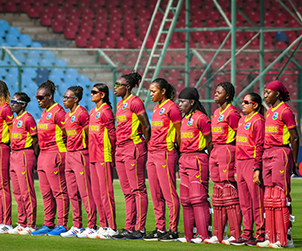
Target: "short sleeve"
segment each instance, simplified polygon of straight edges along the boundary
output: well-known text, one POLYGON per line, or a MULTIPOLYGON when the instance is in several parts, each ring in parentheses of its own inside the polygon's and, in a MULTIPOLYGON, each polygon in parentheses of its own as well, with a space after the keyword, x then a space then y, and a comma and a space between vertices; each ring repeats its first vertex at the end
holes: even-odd
POLYGON ((79 119, 79 123, 85 130, 89 125, 89 116, 88 112, 83 110, 80 114, 79 112, 78 121, 79 119))
POLYGON ((55 115, 54 120, 55 124, 57 124, 62 130, 65 129, 65 118, 66 112, 62 109, 60 109, 55 115))
POLYGON ((173 124, 180 124, 182 119, 182 117, 179 109, 177 105, 175 104, 173 104, 170 108, 168 112, 168 115, 171 120, 173 124))
POLYGON ((144 105, 140 98, 136 97, 131 101, 130 110, 138 116, 146 112, 144 105))
POLYGON ((238 111, 234 110, 232 110, 229 114, 227 118, 226 119, 227 122, 231 128, 235 131, 237 131, 238 127, 238 123, 240 118, 240 115, 238 111))
POLYGON ((293 112, 288 108, 289 109, 285 109, 282 113, 282 121, 284 122, 288 129, 292 129, 296 127, 296 124, 293 112))
POLYGON ((35 119, 34 121, 33 116, 32 118, 31 116, 27 118, 25 123, 25 127, 26 131, 28 131, 31 136, 33 136, 37 134, 37 129, 35 119))
POLYGON ((13 123, 13 119, 14 117, 12 112, 9 106, 5 106, 2 111, 2 116, 7 125, 9 125, 13 123))
POLYGON ((210 134, 211 132, 211 123, 207 116, 203 114, 199 116, 197 122, 197 128, 201 131, 204 136, 206 136, 210 134))

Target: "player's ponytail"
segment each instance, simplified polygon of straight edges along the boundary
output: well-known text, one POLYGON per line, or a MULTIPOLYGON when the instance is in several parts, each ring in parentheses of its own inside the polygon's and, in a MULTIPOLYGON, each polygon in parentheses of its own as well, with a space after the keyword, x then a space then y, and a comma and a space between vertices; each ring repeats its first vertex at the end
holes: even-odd
POLYGON ((99 91, 104 93, 105 95, 103 99, 104 103, 107 103, 112 109, 111 101, 110 103, 109 96, 109 89, 107 85, 103 83, 98 83, 93 86, 93 87, 97 88, 99 91))
POLYGON ((134 87, 138 87, 140 83, 142 78, 140 74, 134 71, 135 72, 133 72, 129 74, 125 74, 120 77, 123 78, 124 78, 129 86, 130 86, 130 92, 134 87))

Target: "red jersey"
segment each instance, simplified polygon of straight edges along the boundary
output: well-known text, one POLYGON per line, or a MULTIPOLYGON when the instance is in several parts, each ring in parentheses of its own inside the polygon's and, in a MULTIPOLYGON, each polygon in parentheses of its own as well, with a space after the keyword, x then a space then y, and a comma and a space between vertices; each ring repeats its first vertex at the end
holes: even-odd
POLYGON ((150 152, 160 150, 166 150, 170 151, 174 149, 174 145, 176 141, 176 130, 174 125, 181 123, 182 116, 178 107, 174 101, 168 99, 161 104, 157 104, 153 109, 152 122, 151 137, 148 143, 148 149, 150 152))
POLYGON ((109 105, 104 102, 99 108, 95 108, 91 110, 90 114, 89 129, 89 158, 90 162, 113 162, 112 156, 114 155, 115 147, 116 134, 114 125, 115 121, 113 113, 109 105))
POLYGON ((65 116, 65 128, 67 136, 67 151, 76 151, 80 150, 88 148, 87 147, 88 140, 85 133, 85 129, 87 129, 89 125, 89 115, 85 108, 81 107, 83 106, 78 105, 73 113, 70 110, 65 116))
POLYGON ((265 130, 265 143, 264 148, 270 148, 273 146, 289 145, 290 141, 290 135, 289 130, 295 128, 296 124, 293 112, 287 104, 282 101, 277 107, 273 108, 272 107, 268 110, 266 115, 265 130))
POLYGON ((145 141, 142 130, 142 126, 138 118, 138 116, 146 112, 143 103, 140 98, 136 96, 131 94, 128 98, 124 100, 120 100, 117 104, 116 118, 117 122, 116 135, 117 145, 125 144, 131 140, 135 144, 145 141))
POLYGON ((16 116, 13 121, 13 124, 11 138, 11 149, 15 151, 24 149, 32 147, 33 143, 32 135, 33 136, 37 135, 37 130, 36 123, 33 117, 29 113, 25 111, 21 116, 16 116))
POLYGON ((3 103, 5 104, 0 105, 0 133, 1 141, 0 143, 3 143, 8 144, 10 139, 9 138, 8 126, 13 123, 13 114, 11 110, 9 105, 7 103, 3 103))
POLYGON ((42 112, 41 118, 38 124, 38 134, 39 144, 41 151, 48 151, 55 152, 57 151, 62 152, 66 152, 66 137, 63 132, 65 125, 65 115, 66 113, 62 107, 57 103, 56 103, 50 107, 42 112))
POLYGON ((191 115, 187 115, 182 119, 181 126, 181 141, 180 152, 186 153, 202 151, 206 148, 206 143, 205 136, 208 136, 211 132, 211 123, 209 119, 205 114, 198 110, 197 110, 191 115))
POLYGON ((236 141, 236 159, 255 159, 254 168, 261 168, 264 141, 265 131, 265 122, 263 116, 256 112, 248 119, 247 116, 244 117, 239 120, 239 124, 237 132, 236 141))
POLYGON ((238 128, 238 123, 240 118, 240 114, 238 110, 231 104, 227 104, 229 105, 222 111, 221 112, 221 108, 216 109, 212 117, 211 124, 212 122, 212 140, 213 144, 227 144, 231 143, 235 141, 236 132, 238 128))

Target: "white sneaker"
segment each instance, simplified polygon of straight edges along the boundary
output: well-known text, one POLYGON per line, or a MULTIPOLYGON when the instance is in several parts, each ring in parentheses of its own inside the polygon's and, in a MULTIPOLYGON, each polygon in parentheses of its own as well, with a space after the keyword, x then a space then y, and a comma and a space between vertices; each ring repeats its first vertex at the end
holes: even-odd
POLYGON ((19 224, 17 224, 17 226, 15 228, 11 229, 8 231, 6 232, 9 234, 19 234, 17 233, 21 231, 25 228, 23 227, 19 224))
POLYGON ((226 239, 225 237, 223 241, 222 239, 222 244, 227 245, 231 245, 231 243, 230 242, 234 240, 236 240, 235 237, 232 236, 229 238, 228 239, 226 235, 226 239))
POLYGON ((292 240, 287 239, 287 243, 286 246, 282 246, 280 242, 280 241, 275 242, 277 243, 272 243, 268 245, 270 246, 268 247, 277 249, 284 248, 294 248, 293 240, 291 239, 292 240))
POLYGON ((18 235, 29 235, 33 232, 37 230, 36 229, 31 227, 25 227, 23 230, 18 232, 18 235))
POLYGON ((211 238, 207 239, 204 240, 204 243, 211 244, 218 244, 219 242, 217 237, 213 235, 211 238))
POLYGON ((185 237, 181 237, 176 239, 177 242, 186 243, 187 241, 185 237))
POLYGON ((96 237, 99 239, 111 239, 111 237, 118 234, 118 230, 116 230, 116 231, 108 227, 107 229, 106 227, 106 232, 103 231, 100 235, 99 232, 96 237))
POLYGON ((199 237, 197 237, 190 240, 191 243, 199 244, 203 244, 205 242, 199 237))
POLYGON ((257 243, 257 247, 269 247, 270 243, 269 240, 264 240, 266 241, 260 242, 257 243))
POLYGON ((87 238, 87 235, 92 234, 97 232, 98 231, 92 228, 86 227, 86 229, 80 233, 77 234, 76 237, 81 238, 87 238))
POLYGON ((7 233, 8 231, 13 229, 12 225, 5 225, 3 224, 0 228, 0 233, 7 233))
POLYGON ((77 228, 73 226, 69 229, 69 230, 60 234, 61 237, 76 237, 78 233, 80 233, 84 230, 83 228, 79 229, 81 228, 77 228))
POLYGON ((88 238, 97 238, 97 235, 100 234, 104 234, 106 233, 106 229, 108 228, 104 227, 106 228, 99 227, 99 229, 95 232, 88 233, 86 236, 88 238))

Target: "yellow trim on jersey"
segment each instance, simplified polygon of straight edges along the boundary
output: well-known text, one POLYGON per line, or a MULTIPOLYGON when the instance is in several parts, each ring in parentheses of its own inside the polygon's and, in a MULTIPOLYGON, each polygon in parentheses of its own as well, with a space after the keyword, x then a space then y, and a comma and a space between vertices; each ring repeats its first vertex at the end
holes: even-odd
POLYGON ((104 136, 103 140, 104 140, 103 144, 104 150, 104 162, 112 162, 112 158, 111 151, 112 148, 109 135, 108 130, 105 126, 104 128, 104 136))
POLYGON ((78 105, 75 110, 76 111, 72 112, 70 110, 69 117, 70 117, 75 113, 80 106, 81 105, 78 105))
POLYGON ((107 103, 104 103, 98 108, 96 107, 94 108, 96 112, 97 111, 99 110, 107 103))
POLYGON ((279 108, 279 106, 283 104, 285 102, 281 101, 277 106, 273 108, 272 106, 271 109, 273 111, 279 108))
POLYGON ((108 176, 107 164, 105 161, 105 173, 106 185, 107 195, 108 203, 110 207, 110 211, 112 220, 111 224, 113 229, 116 228, 115 223, 115 219, 113 209, 112 202, 110 198, 109 184, 108 179, 109 181, 108 176))
POLYGON ((259 230, 260 228, 259 235, 257 235, 257 237, 262 234, 262 231, 261 230, 264 223, 264 220, 262 216, 265 215, 261 212, 263 211, 262 206, 264 204, 261 204, 261 191, 262 193, 260 186, 257 186, 258 190, 258 199, 260 214, 259 213, 260 219, 260 225, 259 230))
POLYGON ((206 141, 204 136, 200 130, 199 132, 199 138, 198 140, 199 144, 198 142, 199 147, 199 151, 202 151, 206 146, 206 141))
POLYGON ((34 221, 33 216, 34 216, 33 209, 33 205, 32 201, 31 192, 30 192, 31 190, 28 177, 27 162, 26 155, 24 151, 23 153, 24 159, 25 171, 24 169, 26 177, 27 188, 28 196, 30 200, 30 205, 32 214, 30 215, 32 215, 31 218, 31 223, 35 222, 34 221))
POLYGON ((16 118, 16 120, 20 119, 23 115, 27 113, 27 111, 24 111, 20 116, 16 116, 15 120, 16 118))
POLYGON ((138 212, 139 214, 138 219, 139 219, 137 223, 138 227, 137 229, 139 229, 141 228, 142 210, 142 197, 139 187, 139 183, 138 172, 137 163, 140 156, 140 154, 139 150, 135 144, 136 152, 135 167, 136 183, 138 195, 139 205, 138 212))
POLYGON ((56 125, 55 132, 55 136, 56 142, 60 153, 61 152, 67 152, 66 147, 63 141, 63 133, 61 129, 58 125, 56 125))
POLYGON ((124 103, 132 96, 134 95, 132 94, 130 94, 126 99, 121 102, 124 103))
POLYGON ((3 128, 2 133, 2 142, 6 144, 9 143, 10 137, 9 139, 9 134, 8 130, 9 132, 8 126, 5 120, 3 122, 2 130, 3 128))
POLYGON ((166 103, 171 99, 168 99, 166 100, 162 103, 158 105, 158 108, 162 107, 165 103, 166 103))
POLYGON ((257 114, 259 113, 257 112, 256 112, 249 118, 247 118, 247 115, 244 119, 244 122, 247 122, 257 114))
POLYGON ((226 144, 228 144, 234 141, 235 139, 236 131, 234 130, 229 126, 228 127, 228 134, 226 144))
POLYGON ((47 112, 53 108, 54 106, 58 104, 57 102, 53 104, 53 105, 46 109, 44 110, 47 112))
POLYGON ((219 113, 220 115, 224 113, 224 111, 226 111, 231 104, 231 103, 227 105, 227 106, 223 111, 219 110, 219 113))
POLYGON ((286 150, 282 149, 285 157, 286 161, 283 172, 284 173, 284 177, 285 191, 284 190, 286 197, 288 194, 287 182, 286 177, 287 172, 286 169, 287 171, 288 160, 288 156, 285 151, 286 150))
POLYGON ((290 142, 290 140, 289 140, 291 136, 289 132, 288 127, 284 124, 283 130, 282 141, 283 141, 283 145, 288 145, 290 142))
POLYGON ((170 122, 168 132, 166 138, 166 142, 168 151, 170 151, 174 149, 175 148, 174 145, 176 134, 176 130, 172 121, 170 119, 170 122))
POLYGON ((82 129, 82 143, 84 148, 87 148, 86 141, 86 133, 84 129, 82 129))
POLYGON ((25 147, 23 148, 28 148, 32 146, 32 144, 33 140, 29 132, 27 132, 26 140, 25 147))
POLYGON ((61 175, 59 174, 61 174, 60 171, 60 167, 62 164, 62 157, 60 153, 58 153, 58 154, 60 158, 60 162, 57 167, 57 171, 59 180, 60 193, 61 191, 63 206, 63 215, 62 213, 63 217, 62 216, 63 225, 65 226, 67 222, 65 222, 65 218, 66 212, 65 204, 64 195, 62 187, 61 175))
POLYGON ((132 118, 131 133, 130 138, 133 140, 134 144, 138 144, 138 143, 142 142, 142 141, 139 135, 137 135, 139 124, 140 126, 140 122, 137 115, 134 113, 132 114, 132 118))

